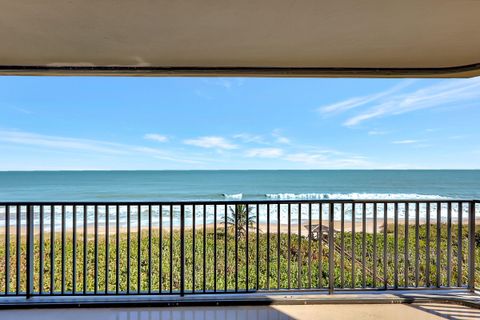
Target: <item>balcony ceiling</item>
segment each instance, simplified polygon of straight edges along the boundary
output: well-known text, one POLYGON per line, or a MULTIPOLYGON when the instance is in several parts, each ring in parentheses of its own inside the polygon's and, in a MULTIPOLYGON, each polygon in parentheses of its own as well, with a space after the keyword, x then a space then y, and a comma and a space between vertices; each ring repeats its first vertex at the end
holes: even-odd
POLYGON ((190 76, 202 75, 207 76, 227 75, 236 76, 290 76, 413 77, 466 77, 480 75, 480 0, 407 0, 397 1, 375 0, 345 0, 341 1, 319 0, 205 0, 201 1, 171 0, 86 0, 82 1, 48 0, 0 0, 0 74, 50 75, 130 75, 153 76, 171 75, 190 76))

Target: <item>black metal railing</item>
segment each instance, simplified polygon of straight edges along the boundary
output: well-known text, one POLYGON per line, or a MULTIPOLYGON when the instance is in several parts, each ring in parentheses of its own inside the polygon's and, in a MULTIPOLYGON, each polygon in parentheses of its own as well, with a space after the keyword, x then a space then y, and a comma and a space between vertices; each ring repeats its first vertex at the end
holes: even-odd
POLYGON ((476 223, 480 223, 480 202, 475 200, 313 200, 190 202, 110 202, 0 203, 0 296, 115 295, 171 295, 273 291, 311 291, 413 289, 467 288, 473 291, 480 280, 480 236, 476 223))

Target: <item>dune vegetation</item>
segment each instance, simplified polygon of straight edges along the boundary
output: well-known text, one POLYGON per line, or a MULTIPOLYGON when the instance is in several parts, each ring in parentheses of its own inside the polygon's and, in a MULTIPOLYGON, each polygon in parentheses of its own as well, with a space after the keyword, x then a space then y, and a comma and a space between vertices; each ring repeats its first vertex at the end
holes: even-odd
MULTIPOLYGON (((226 235, 224 224, 215 231, 209 227, 204 235, 202 228, 185 231, 185 291, 239 290, 300 288, 326 288, 328 284, 329 268, 328 264, 329 254, 328 243, 293 234, 289 237, 286 233, 266 235, 265 230, 260 231, 257 238, 254 228, 249 229, 248 240, 246 232, 237 232, 237 247, 234 227, 228 227, 226 235)), ((137 233, 132 232, 129 239, 126 233, 119 234, 117 247, 116 234, 111 234, 108 239, 100 233, 97 239, 90 234, 86 240, 86 268, 84 268, 84 237, 79 233, 75 249, 72 234, 66 234, 63 251, 61 233, 56 233, 54 242, 53 291, 62 292, 62 278, 64 292, 73 292, 75 276, 75 291, 82 292, 106 291, 116 293, 118 273, 118 292, 145 292, 158 292, 160 287, 163 292, 178 291, 180 287, 180 231, 163 229, 161 238, 158 230, 141 232, 140 240, 137 233), (130 249, 130 264, 126 260, 130 249), (117 250, 119 266, 116 270, 117 250)), ((333 260, 334 284, 335 288, 346 287, 379 287, 395 285, 395 265, 397 265, 397 283, 400 288, 406 286, 467 285, 468 230, 464 228, 459 240, 457 226, 452 225, 451 251, 449 256, 447 248, 447 226, 442 224, 440 231, 440 269, 437 269, 437 233, 435 225, 430 226, 430 240, 427 242, 427 225, 420 225, 417 244, 414 226, 408 228, 409 238, 405 240, 405 227, 400 224, 398 232, 398 263, 394 263, 395 237, 393 228, 388 228, 385 243, 383 232, 376 234, 357 232, 353 238, 351 233, 335 234, 333 260), (352 259, 352 241, 355 245, 353 251, 356 259, 352 259), (462 269, 461 277, 457 276, 460 265, 462 269), (386 260, 382 257, 386 246, 386 260), (365 255, 365 269, 361 266, 365 255), (341 255, 342 241, 345 254, 341 255), (450 261, 451 271, 446 268, 450 261), (460 248, 461 258, 457 259, 460 248), (426 255, 428 245, 430 254, 426 255)), ((40 243, 38 233, 35 237, 34 256, 34 291, 39 293, 42 282, 42 292, 50 293, 52 280, 51 245, 49 234, 45 234, 43 254, 43 273, 40 281, 40 243)), ((25 237, 21 239, 20 258, 17 262, 17 249, 12 233, 10 246, 9 291, 15 292, 19 275, 20 292, 26 291, 26 254, 25 237), (16 263, 20 263, 20 274, 16 272, 16 263)), ((6 255, 5 234, 0 239, 0 293, 5 293, 6 268, 5 259, 6 255)), ((480 225, 476 234, 476 284, 480 283, 480 225)))

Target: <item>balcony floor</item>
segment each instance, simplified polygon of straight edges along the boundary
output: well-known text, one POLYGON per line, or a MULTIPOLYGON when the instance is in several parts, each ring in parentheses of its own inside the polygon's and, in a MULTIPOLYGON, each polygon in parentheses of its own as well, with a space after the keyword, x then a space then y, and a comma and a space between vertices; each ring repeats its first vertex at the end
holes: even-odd
POLYGON ((464 290, 443 290, 363 291, 337 291, 333 294, 291 292, 273 293, 187 295, 183 297, 175 296, 98 296, 69 297, 51 296, 33 297, 27 300, 23 297, 0 297, 0 313, 1 320, 34 320, 60 319, 77 320, 83 319, 94 320, 157 320, 169 319, 196 320, 211 319, 215 320, 228 319, 242 320, 275 319, 359 319, 480 319, 480 295, 464 290))

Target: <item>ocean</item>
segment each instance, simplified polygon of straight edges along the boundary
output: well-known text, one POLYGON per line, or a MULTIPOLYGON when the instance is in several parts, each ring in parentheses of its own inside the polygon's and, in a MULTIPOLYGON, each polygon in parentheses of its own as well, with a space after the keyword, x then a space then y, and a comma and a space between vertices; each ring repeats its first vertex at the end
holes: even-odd
POLYGON ((270 171, 266 170, 226 171, 74 171, 22 172, 0 172, 0 201, 143 201, 192 200, 255 199, 346 199, 365 198, 369 199, 380 198, 394 199, 401 198, 423 198, 440 197, 469 199, 480 198, 480 170, 288 170, 270 171))
MULTIPOLYGON (((226 171, 64 171, 32 172, 0 172, 0 201, 158 201, 181 200, 265 200, 294 199, 480 199, 480 170, 284 170, 272 171, 264 170, 226 171)), ((178 225, 178 209, 174 209, 174 223, 178 225)), ((351 208, 345 211, 347 221, 351 216, 351 208)), ((286 215, 286 207, 281 207, 282 220, 286 215)), ((210 207, 207 213, 210 222, 213 213, 210 207)), ((367 216, 371 217, 373 211, 370 206, 367 210, 367 216)), ((186 210, 187 218, 191 218, 192 213, 190 208, 186 210)), ((315 216, 319 210, 317 205, 312 212, 315 216)), ((67 209, 67 218, 72 216, 71 209, 67 209)), ((89 209, 89 222, 92 218, 93 210, 89 209)), ((302 219, 306 218, 307 210, 303 209, 302 219)), ((336 207, 335 215, 337 220, 340 213, 336 207)), ((4 206, 0 211, 0 216, 4 215, 4 206)), ((400 218, 405 214, 400 210, 400 218)), ((168 224, 168 206, 166 219, 168 224)), ((442 207, 442 218, 445 213, 442 207)), ((123 208, 122 216, 126 215, 123 208)), ((392 215, 391 208, 388 216, 392 215)))

